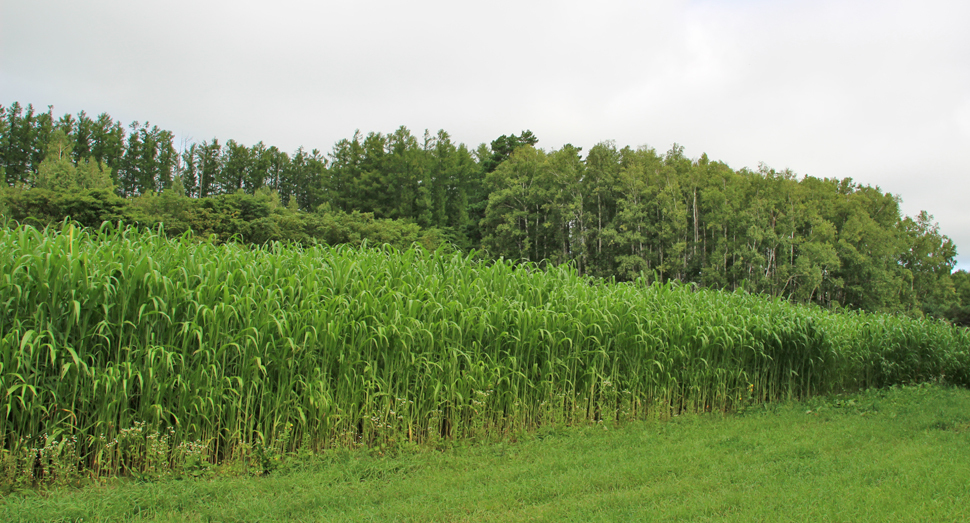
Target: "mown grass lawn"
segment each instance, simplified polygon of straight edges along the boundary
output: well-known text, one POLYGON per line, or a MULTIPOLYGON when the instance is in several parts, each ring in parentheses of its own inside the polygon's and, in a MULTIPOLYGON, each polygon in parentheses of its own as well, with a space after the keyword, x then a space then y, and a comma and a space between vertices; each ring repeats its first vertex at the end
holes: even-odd
POLYGON ((144 482, 122 480, 76 489, 61 488, 8 494, 0 502, 0 521, 747 521, 970 521, 970 390, 925 385, 757 407, 736 415, 695 415, 615 426, 586 426, 541 431, 512 442, 461 445, 446 450, 410 449, 382 455, 373 451, 332 451, 321 457, 287 466, 266 477, 232 477, 144 482))

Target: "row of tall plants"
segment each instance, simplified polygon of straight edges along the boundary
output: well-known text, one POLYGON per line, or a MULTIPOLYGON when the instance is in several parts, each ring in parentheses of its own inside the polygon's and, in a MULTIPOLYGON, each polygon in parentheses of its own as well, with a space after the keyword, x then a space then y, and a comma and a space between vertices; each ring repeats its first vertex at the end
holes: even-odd
POLYGON ((99 231, 66 224, 59 228, 3 227, 0 232, 0 300, 5 312, 0 318, 0 438, 5 474, 36 481, 65 474, 133 474, 242 460, 267 470, 269 456, 343 446, 372 446, 497 437, 545 425, 616 421, 707 410, 731 411, 754 403, 840 390, 935 379, 970 386, 970 334, 941 322, 886 315, 840 314, 741 292, 716 292, 685 285, 597 280, 579 274, 572 268, 475 261, 471 256, 416 247, 408 250, 271 244, 261 247, 200 242, 191 237, 105 225, 99 231))

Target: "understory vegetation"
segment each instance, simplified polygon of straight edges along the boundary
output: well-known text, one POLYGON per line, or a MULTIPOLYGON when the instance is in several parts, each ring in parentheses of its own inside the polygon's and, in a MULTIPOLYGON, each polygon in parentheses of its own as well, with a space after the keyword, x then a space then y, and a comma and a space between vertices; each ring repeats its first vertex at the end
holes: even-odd
POLYGON ((622 283, 582 276, 570 265, 544 267, 507 261, 485 262, 470 254, 420 248, 221 244, 106 224, 99 229, 82 229, 68 223, 58 228, 0 227, 0 297, 5 313, 0 319, 0 454, 1 480, 9 487, 119 475, 154 477, 202 474, 213 466, 232 462, 258 474, 272 472, 283 456, 342 448, 390 449, 408 445, 435 447, 457 441, 502 439, 547 428, 671 417, 685 413, 733 411, 764 403, 843 391, 929 381, 970 386, 970 333, 942 321, 869 313, 834 313, 817 306, 797 306, 779 298, 640 279, 622 283))
POLYGON ((860 521, 967 521, 970 514, 970 416, 970 391, 964 388, 922 385, 869 390, 859 394, 818 396, 808 400, 757 405, 738 415, 686 414, 664 421, 586 424, 572 427, 546 427, 514 441, 456 445, 443 452, 418 446, 389 449, 333 449, 312 456, 288 455, 272 475, 255 477, 235 468, 208 471, 175 482, 116 477, 82 489, 57 486, 20 491, 0 498, 0 520, 23 523, 56 521, 155 522, 253 521, 274 522, 412 521, 416 522, 621 521, 749 522, 860 521))

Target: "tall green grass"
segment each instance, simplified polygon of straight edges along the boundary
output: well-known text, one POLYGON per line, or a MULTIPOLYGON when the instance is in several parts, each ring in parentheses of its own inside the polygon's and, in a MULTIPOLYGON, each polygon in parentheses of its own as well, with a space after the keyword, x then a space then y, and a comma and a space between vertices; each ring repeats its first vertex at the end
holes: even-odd
POLYGON ((543 425, 635 419, 694 411, 735 409, 751 403, 807 396, 823 392, 936 379, 970 386, 967 332, 938 322, 863 314, 836 314, 740 293, 722 293, 671 285, 615 284, 587 279, 566 267, 544 269, 502 261, 487 264, 444 251, 220 245, 107 226, 93 233, 66 225, 59 229, 7 228, 0 230, 0 386, 0 443, 6 475, 28 476, 31 481, 73 474, 137 474, 189 468, 227 460, 251 461, 265 469, 272 453, 502 435, 543 425))

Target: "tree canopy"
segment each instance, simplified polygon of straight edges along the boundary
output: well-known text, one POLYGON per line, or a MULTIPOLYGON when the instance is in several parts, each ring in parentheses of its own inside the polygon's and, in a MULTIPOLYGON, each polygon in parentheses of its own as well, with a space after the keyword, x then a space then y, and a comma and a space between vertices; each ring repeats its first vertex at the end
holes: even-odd
POLYGON ((914 217, 902 216, 899 196, 847 179, 816 178, 765 167, 735 170, 704 155, 690 159, 677 143, 665 152, 601 142, 586 151, 568 144, 554 151, 538 148, 538 138, 527 130, 469 148, 443 130, 416 135, 403 126, 388 134, 358 132, 334 144, 329 153, 301 148, 290 154, 260 142, 252 146, 217 138, 175 147, 173 133, 145 123, 125 126, 103 113, 94 120, 83 113, 60 117, 17 103, 0 108, 0 175, 5 179, 0 208, 10 218, 46 223, 69 216, 89 226, 117 218, 144 225, 163 224, 171 234, 192 230, 201 235, 259 243, 274 240, 337 243, 377 242, 404 245, 415 240, 431 247, 447 244, 462 250, 479 249, 486 258, 575 265, 582 274, 618 280, 675 280, 705 287, 746 290, 828 308, 886 311, 942 317, 963 323, 970 321, 970 284, 965 272, 953 273, 957 248, 925 211, 914 217))

